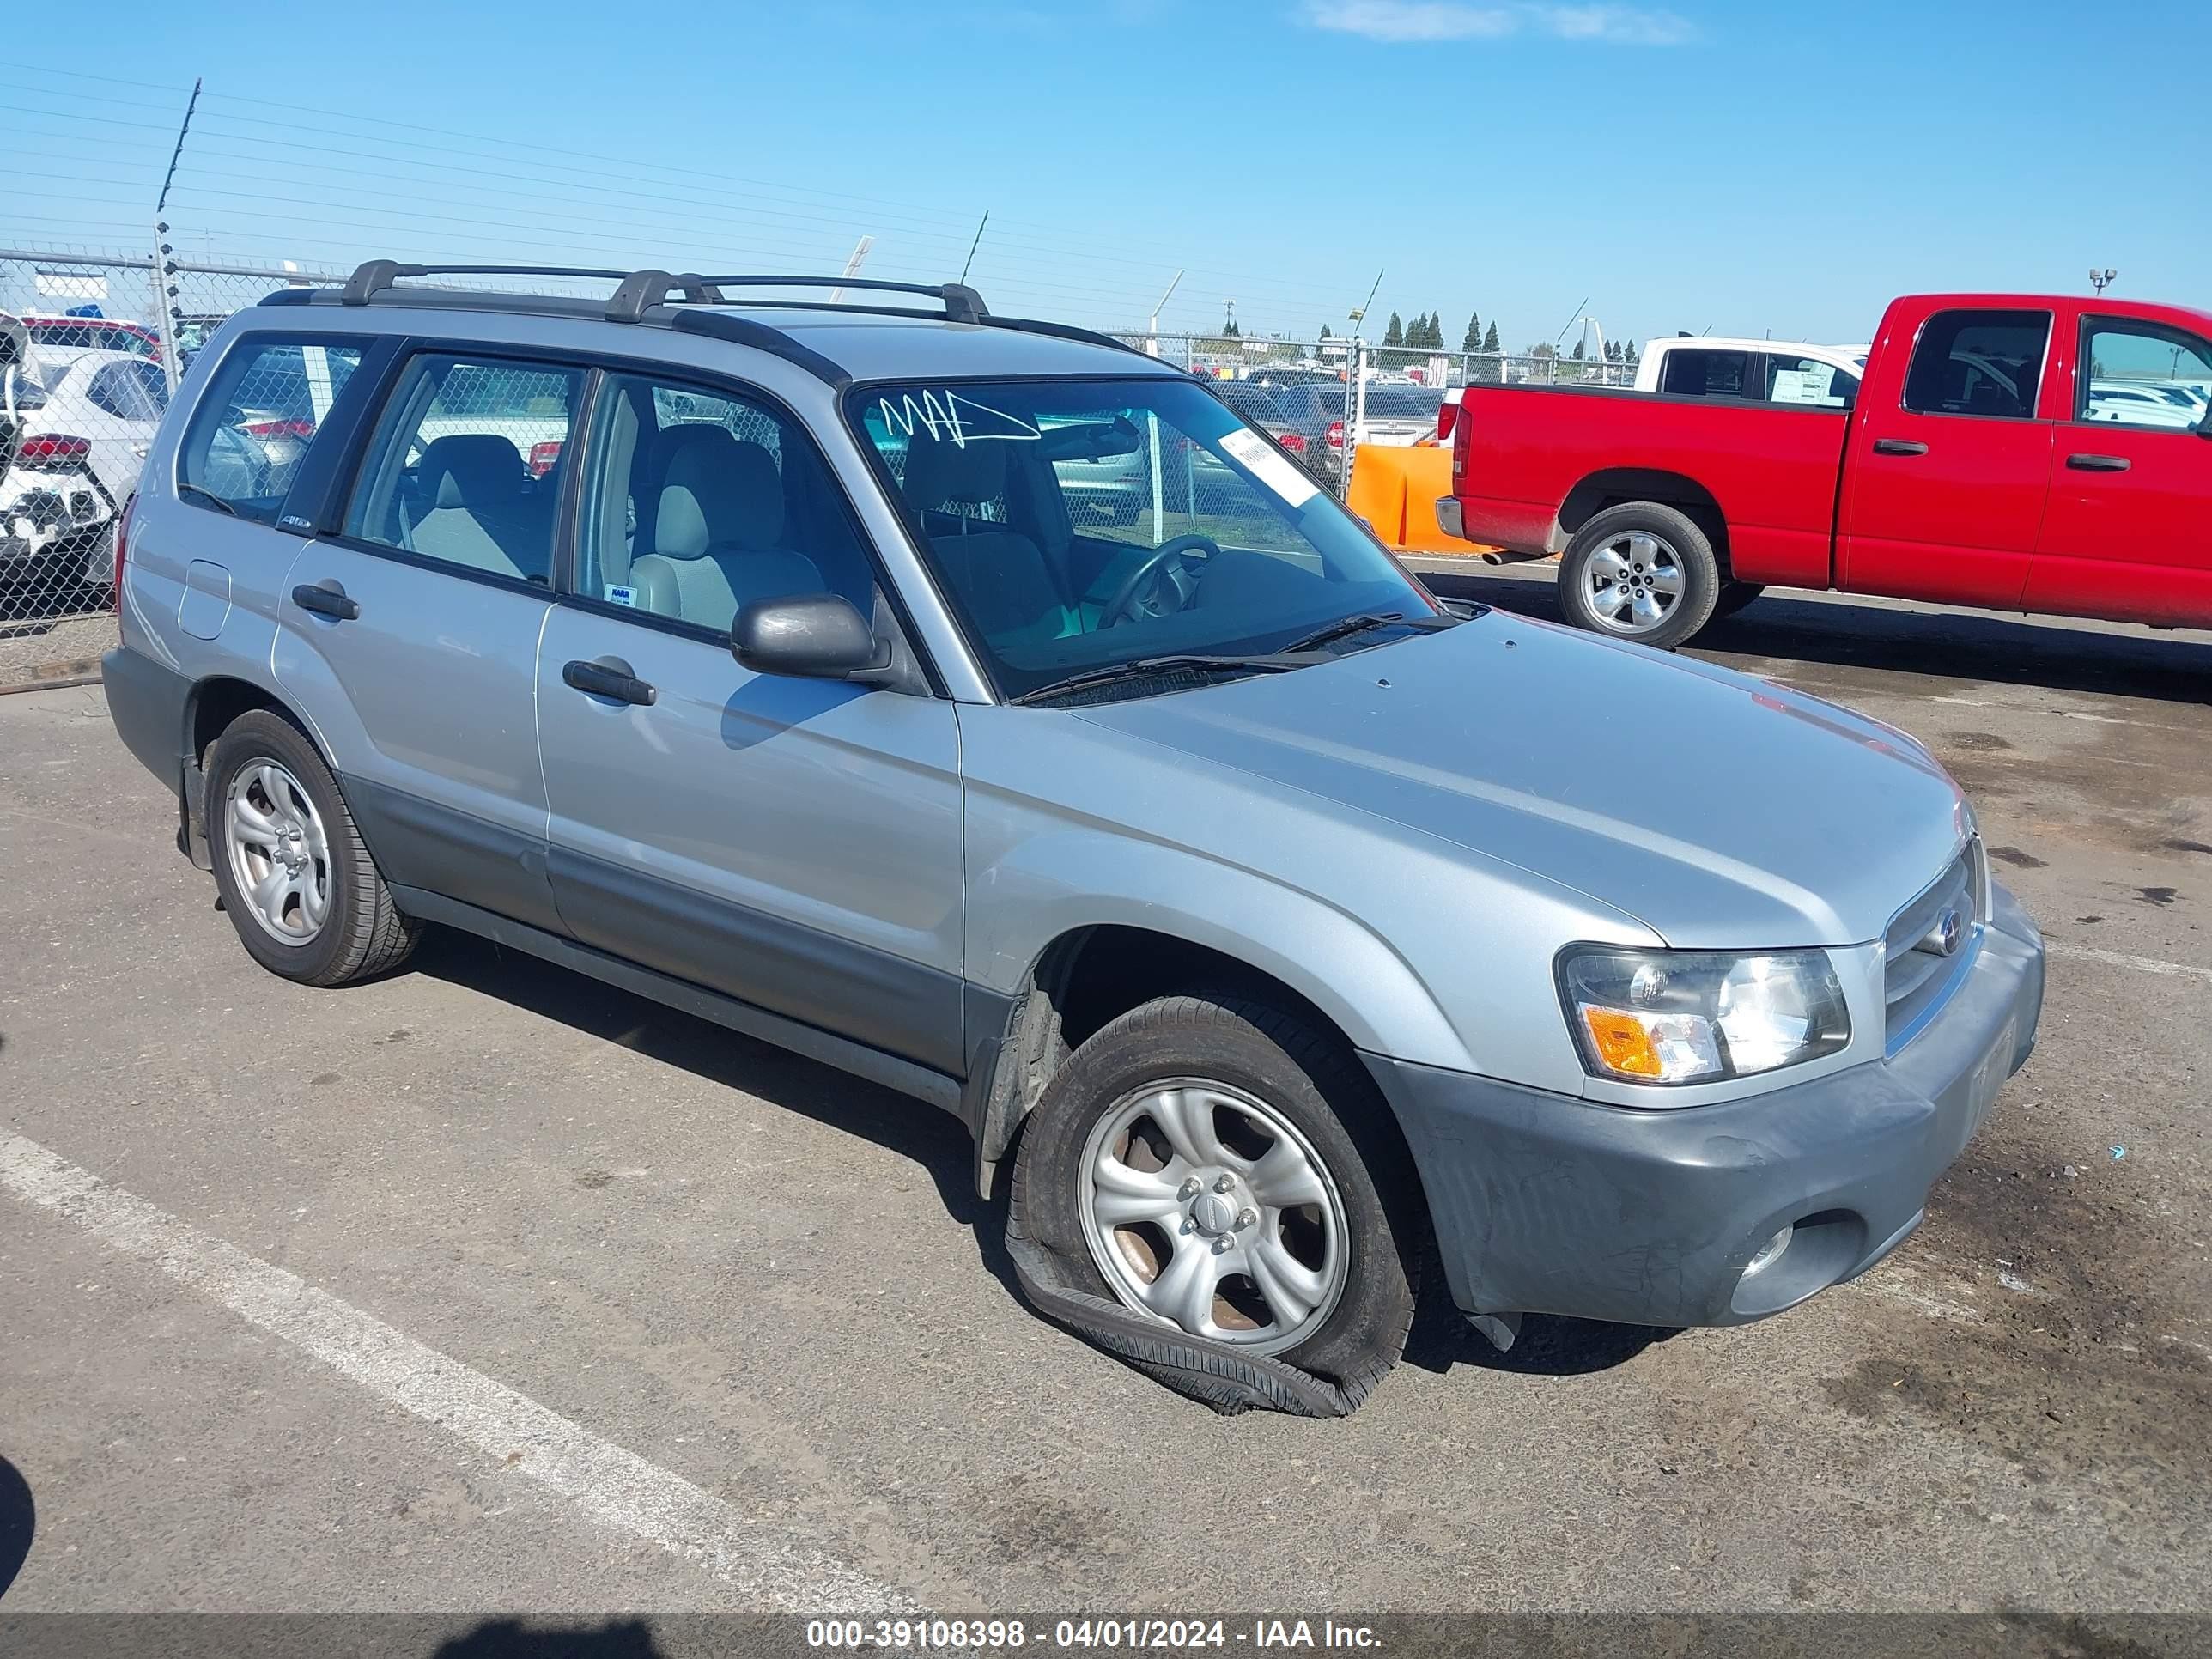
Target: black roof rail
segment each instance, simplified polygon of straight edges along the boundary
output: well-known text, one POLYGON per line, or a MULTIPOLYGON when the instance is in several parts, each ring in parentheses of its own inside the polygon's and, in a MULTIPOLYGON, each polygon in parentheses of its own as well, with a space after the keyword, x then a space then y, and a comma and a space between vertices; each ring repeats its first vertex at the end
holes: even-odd
POLYGON ((977 290, 961 283, 927 284, 846 276, 805 276, 763 274, 709 275, 702 280, 718 288, 750 287, 848 289, 911 295, 936 300, 943 305, 946 320, 970 324, 984 322, 991 314, 977 290))
MULTIPOLYGON (((1029 319, 994 315, 980 319, 984 325, 1109 347, 1145 357, 1148 362, 1161 362, 1158 357, 1122 338, 1079 326, 1029 319)), ((1172 369, 1175 366, 1162 362, 1161 367, 1172 369)))
POLYGON ((790 362, 841 392, 852 378, 843 367, 776 328, 750 318, 703 308, 678 311, 672 320, 674 330, 719 338, 764 351, 790 362))
POLYGON ((440 265, 407 264, 386 259, 365 261, 355 270, 342 289, 342 303, 349 306, 366 306, 375 295, 392 289, 399 279, 438 275, 492 276, 538 276, 623 280, 629 273, 607 269, 506 264, 440 265))

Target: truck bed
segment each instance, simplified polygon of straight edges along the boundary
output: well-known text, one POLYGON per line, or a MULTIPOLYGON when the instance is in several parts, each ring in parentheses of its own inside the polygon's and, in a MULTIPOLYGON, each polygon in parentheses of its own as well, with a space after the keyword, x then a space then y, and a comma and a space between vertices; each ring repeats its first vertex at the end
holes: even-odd
POLYGON ((1455 434, 1455 495, 1459 498, 1465 537, 1528 554, 1557 553, 1566 545, 1559 520, 1575 522, 1615 500, 1665 498, 1674 492, 1652 488, 1656 477, 1693 481, 1717 526, 1724 522, 1730 574, 1741 581, 1822 587, 1831 583, 1837 496, 1850 410, 1671 396, 1624 388, 1477 385, 1466 389, 1455 434))

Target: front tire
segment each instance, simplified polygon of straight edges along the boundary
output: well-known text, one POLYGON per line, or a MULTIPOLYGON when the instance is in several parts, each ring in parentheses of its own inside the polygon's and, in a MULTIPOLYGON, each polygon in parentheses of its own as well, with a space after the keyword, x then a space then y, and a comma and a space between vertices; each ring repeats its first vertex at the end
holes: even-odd
POLYGON ((1559 578, 1560 610, 1568 621, 1581 629, 1669 650, 1692 637, 1710 621, 1720 596, 1723 577, 1709 538, 1693 520, 1674 507, 1650 501, 1620 505, 1595 514, 1576 533, 1565 553, 1559 578))
POLYGON ((388 971, 410 953, 421 925, 398 912, 329 771, 313 744, 289 720, 264 708, 242 714, 211 744, 205 762, 207 830, 218 892, 246 951, 270 972, 301 983, 328 988, 388 971))
POLYGON ((1185 1333, 1258 1357, 1270 1356, 1336 1384, 1356 1403, 1400 1358, 1414 1309, 1419 1223, 1410 1161, 1387 1105, 1352 1054, 1298 1020, 1266 1006, 1222 994, 1160 998, 1115 1018, 1082 1044, 1054 1075, 1024 1132, 1012 1193, 1017 1227, 1050 1254, 1065 1282, 1185 1333))

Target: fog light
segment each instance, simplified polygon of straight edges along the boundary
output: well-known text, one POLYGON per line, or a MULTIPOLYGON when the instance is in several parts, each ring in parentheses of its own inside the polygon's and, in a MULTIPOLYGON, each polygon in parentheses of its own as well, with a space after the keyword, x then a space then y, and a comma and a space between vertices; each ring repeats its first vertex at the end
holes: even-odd
POLYGON ((1781 1229, 1752 1257, 1743 1271, 1743 1277, 1747 1278, 1758 1274, 1771 1266, 1784 1254, 1794 1234, 1794 1223, 1781 1229))

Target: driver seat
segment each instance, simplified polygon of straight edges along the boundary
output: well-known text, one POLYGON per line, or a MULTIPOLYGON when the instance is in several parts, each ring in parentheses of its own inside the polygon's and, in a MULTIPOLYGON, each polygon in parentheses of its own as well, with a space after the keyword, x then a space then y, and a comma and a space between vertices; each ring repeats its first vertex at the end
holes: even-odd
POLYGON ((917 430, 908 443, 902 487, 948 579, 981 631, 994 643, 1061 637, 1081 629, 1079 618, 1066 606, 1038 541, 1008 526, 1008 442, 995 440, 958 442, 917 430))

